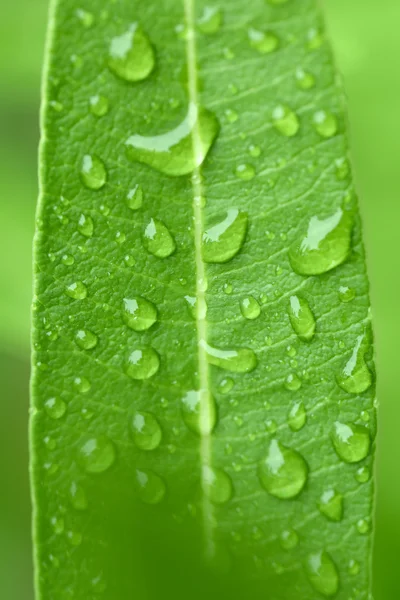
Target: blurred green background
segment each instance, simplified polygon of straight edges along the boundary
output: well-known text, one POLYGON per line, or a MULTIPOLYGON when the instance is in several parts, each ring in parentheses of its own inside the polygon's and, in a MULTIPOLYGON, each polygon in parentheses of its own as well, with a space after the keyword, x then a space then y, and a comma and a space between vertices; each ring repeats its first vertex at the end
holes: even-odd
MULTIPOLYGON (((397 353, 400 335, 399 298, 400 285, 397 268, 400 209, 400 107, 397 93, 400 89, 400 0, 323 0, 338 65, 344 77, 348 98, 353 160, 360 198, 368 257, 377 346, 378 390, 380 401, 380 425, 377 470, 377 503, 374 572, 375 600, 393 600, 400 597, 400 578, 396 575, 400 553, 400 437, 400 403, 396 386, 400 376, 397 353)), ((9 600, 33 600, 31 563, 27 433, 29 360, 29 311, 31 295, 31 248, 37 192, 37 170, 38 116, 41 68, 47 15, 47 0, 15 0, 0 3, 0 58, 1 80, 0 105, 0 199, 0 375, 3 392, 3 416, 0 420, 0 470, 2 477, 0 500, 0 597, 9 600)))

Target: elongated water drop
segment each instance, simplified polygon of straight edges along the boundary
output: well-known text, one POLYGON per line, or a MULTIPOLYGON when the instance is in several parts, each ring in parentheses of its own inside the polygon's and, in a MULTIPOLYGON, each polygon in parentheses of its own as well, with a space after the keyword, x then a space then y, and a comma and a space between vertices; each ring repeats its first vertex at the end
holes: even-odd
POLYGON ((198 108, 194 103, 190 103, 187 116, 175 129, 161 135, 153 136, 132 135, 126 142, 126 149, 128 157, 132 160, 143 163, 167 175, 174 176, 179 176, 188 174, 201 165, 210 149, 213 142, 219 132, 219 124, 214 114, 203 108, 198 108), (193 135, 196 140, 196 151, 193 150, 193 135))
POLYGON ((290 296, 289 305, 289 316, 291 324, 295 332, 302 341, 310 341, 314 336, 316 324, 314 316, 307 301, 303 298, 296 295, 290 296))
POLYGON ((315 275, 324 273, 336 267, 344 262, 347 258, 350 252, 351 234, 353 223, 351 215, 340 208, 329 217, 324 219, 320 219, 316 216, 311 217, 308 226, 307 233, 292 245, 289 250, 289 257, 293 270, 302 275, 315 275))
POLYGON ((250 46, 255 49, 262 54, 267 54, 272 52, 276 50, 279 46, 279 38, 273 33, 268 31, 266 32, 250 28, 248 31, 248 35, 250 46))
POLYGON ((258 468, 258 475, 262 485, 268 493, 275 497, 282 499, 288 499, 296 497, 302 490, 306 483, 308 476, 308 467, 306 462, 300 453, 279 443, 275 438, 270 443, 267 456, 260 461, 258 468))
POLYGON ((139 296, 135 298, 124 298, 123 303, 123 318, 128 327, 138 332, 149 329, 157 320, 157 309, 153 303, 139 296))
POLYGON ((105 185, 107 178, 107 174, 105 166, 102 160, 98 157, 94 155, 85 155, 82 162, 80 174, 83 184, 88 188, 92 190, 99 190, 105 185))
POLYGON ((150 253, 159 258, 165 258, 171 255, 175 251, 176 247, 175 241, 168 229, 162 222, 156 219, 151 219, 145 229, 143 239, 145 247, 150 253))
POLYGON ((105 436, 88 436, 82 444, 79 450, 78 459, 83 468, 89 473, 100 473, 106 471, 114 463, 116 456, 115 448, 112 442, 105 436))
POLYGON ((66 288, 65 292, 69 297, 77 300, 81 300, 86 298, 87 294, 87 288, 82 282, 78 281, 71 284, 66 288))
POLYGON ((204 9, 202 16, 198 19, 197 24, 200 31, 205 34, 214 34, 218 32, 222 24, 222 12, 220 8, 215 6, 214 7, 206 6, 204 9))
POLYGON ((295 112, 291 110, 288 106, 284 105, 278 105, 274 110, 272 114, 272 121, 275 128, 279 133, 287 137, 292 137, 297 134, 299 129, 300 125, 298 118, 295 112))
POLYGON ((294 403, 291 408, 288 415, 288 423, 291 430, 296 432, 302 429, 306 422, 307 416, 305 408, 303 402, 299 401, 294 403))
POLYGON ((98 341, 98 337, 93 333, 87 330, 79 330, 76 334, 75 339, 76 343, 81 349, 88 350, 93 349, 97 345, 98 341))
POLYGON ((365 339, 365 335, 360 335, 357 339, 355 346, 351 355, 337 379, 338 385, 346 392, 354 394, 359 394, 367 390, 372 385, 372 375, 365 361, 364 356, 369 349, 365 339))
POLYGON ((151 413, 145 412, 136 412, 133 417, 131 424, 133 439, 135 444, 139 449, 148 451, 157 448, 161 442, 162 434, 161 428, 156 418, 151 413))
POLYGON ((331 435, 334 448, 341 459, 348 463, 356 463, 364 459, 368 454, 370 449, 371 441, 370 435, 367 429, 363 426, 350 423, 343 423, 336 421, 331 435))
POLYGON ((305 565, 306 573, 309 580, 313 588, 319 593, 326 597, 332 597, 337 593, 339 586, 339 575, 335 564, 329 554, 326 551, 322 550, 309 555, 305 565))
POLYGON ((147 379, 155 375, 159 369, 160 361, 158 354, 152 347, 134 350, 129 357, 126 372, 132 379, 139 380, 147 379))
POLYGON ((93 221, 90 217, 86 216, 83 214, 81 214, 78 221, 78 231, 83 235, 86 237, 90 238, 93 234, 94 226, 93 221))
POLYGON ((209 435, 213 430, 215 426, 217 417, 216 406, 214 399, 208 390, 202 390, 198 391, 192 390, 187 393, 182 399, 181 409, 184 422, 190 430, 200 435, 209 435))
POLYGON ((259 316, 261 312, 261 308, 257 300, 253 296, 249 296, 244 298, 240 301, 240 309, 242 314, 246 319, 253 320, 259 316))
POLYGON ((117 76, 125 81, 132 82, 137 82, 146 79, 154 69, 155 63, 154 51, 148 38, 138 23, 133 23, 126 32, 119 36, 114 37, 111 41, 109 49, 108 65, 111 71, 117 76))
POLYGON ((135 473, 135 486, 139 499, 146 504, 154 505, 160 503, 166 495, 166 486, 163 480, 155 472, 148 470, 143 470, 137 469, 135 473))
POLYGON ((321 513, 325 516, 330 520, 339 522, 342 518, 343 514, 343 495, 333 489, 328 489, 322 494, 318 503, 318 507, 321 513))
POLYGON ((247 373, 253 371, 257 365, 257 358, 254 352, 250 349, 242 348, 231 350, 221 349, 211 346, 203 340, 198 344, 206 351, 208 362, 213 365, 231 372, 247 373))
POLYGON ((215 504, 225 504, 231 499, 233 492, 233 488, 231 479, 223 470, 204 465, 202 468, 202 482, 203 490, 207 497, 215 504))
POLYGON ((54 397, 45 401, 44 405, 47 415, 53 419, 59 419, 64 416, 67 408, 65 402, 58 398, 54 397))
POLYGON ((202 251, 204 262, 213 263, 223 263, 228 261, 234 257, 240 250, 245 240, 247 228, 247 214, 236 209, 229 209, 226 218, 206 230, 203 236, 203 246, 202 251))

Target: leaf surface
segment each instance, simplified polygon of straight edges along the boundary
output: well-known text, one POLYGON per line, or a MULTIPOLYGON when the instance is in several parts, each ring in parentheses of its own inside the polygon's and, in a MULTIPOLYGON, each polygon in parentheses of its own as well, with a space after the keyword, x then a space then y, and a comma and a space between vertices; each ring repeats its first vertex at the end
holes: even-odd
POLYGON ((60 0, 53 5, 42 123, 41 188, 35 245, 34 349, 32 391, 32 468, 37 589, 41 600, 185 597, 280 598, 368 598, 370 583, 373 439, 375 435, 374 384, 368 290, 358 208, 350 171, 342 95, 315 1, 222 0, 216 5, 194 0, 86 2, 84 6, 60 0))

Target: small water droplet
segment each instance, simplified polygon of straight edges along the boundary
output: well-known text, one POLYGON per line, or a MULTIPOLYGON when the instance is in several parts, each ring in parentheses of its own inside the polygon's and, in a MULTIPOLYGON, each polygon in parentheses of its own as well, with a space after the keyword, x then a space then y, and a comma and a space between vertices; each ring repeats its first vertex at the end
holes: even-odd
POLYGON ((79 546, 81 543, 83 538, 81 533, 80 532, 68 531, 67 534, 67 538, 69 542, 72 546, 79 546))
POLYGON ((166 486, 163 480, 155 472, 148 470, 141 470, 137 469, 135 473, 135 487, 138 495, 142 502, 146 504, 155 505, 161 502, 165 496, 166 492, 166 486))
POLYGON ((61 517, 55 516, 50 519, 50 521, 55 534, 58 535, 62 534, 64 530, 64 519, 61 517))
POLYGON ((134 257, 130 255, 125 255, 124 260, 125 265, 129 267, 131 267, 135 265, 136 263, 136 261, 134 257))
POLYGON ((234 381, 230 378, 229 377, 221 380, 218 387, 218 391, 222 394, 226 394, 230 392, 234 386, 234 381))
POLYGON ((258 475, 262 485, 268 493, 275 497, 282 499, 294 498, 301 492, 305 485, 308 477, 308 467, 303 457, 296 451, 281 444, 275 439, 270 442, 267 456, 259 463, 258 470, 258 475))
POLYGON ((232 60, 235 56, 235 54, 233 50, 231 48, 227 47, 225 48, 224 48, 222 53, 225 59, 226 58, 228 60, 232 60))
POLYGON ((61 259, 61 261, 64 265, 69 266, 73 265, 75 261, 74 257, 72 255, 64 254, 61 259))
POLYGON ((253 371, 257 365, 257 358, 255 354, 251 349, 245 348, 241 348, 233 350, 220 349, 210 345, 203 340, 200 340, 199 345, 206 351, 208 362, 213 365, 231 372, 247 373, 253 371))
POLYGON ((69 492, 69 497, 71 505, 77 510, 81 511, 87 509, 88 504, 85 492, 81 485, 74 481, 70 483, 69 492))
POLYGON ((99 209, 100 213, 104 216, 108 216, 110 214, 110 210, 109 206, 105 204, 101 204, 99 207, 99 209))
POLYGON ((356 344, 350 357, 346 363, 341 373, 337 378, 337 383, 346 393, 359 394, 367 390, 372 385, 372 375, 365 361, 364 357, 369 348, 364 335, 357 336, 356 344))
POLYGON ((307 301, 303 298, 296 295, 290 296, 289 307, 289 316, 291 324, 295 332, 302 341, 310 341, 314 336, 316 324, 314 316, 307 301))
POLYGON ((231 295, 233 291, 233 287, 232 284, 229 283, 225 283, 223 286, 223 290, 225 294, 230 295, 231 295))
POLYGON ((329 554, 325 551, 320 551, 309 555, 305 565, 306 573, 311 584, 316 591, 326 597, 334 596, 337 592, 339 587, 339 575, 335 564, 329 554))
POLYGON ((231 109, 227 109, 225 112, 225 115, 226 119, 229 123, 233 123, 237 121, 238 119, 238 113, 235 111, 231 109))
POLYGON ((269 419, 265 421, 265 427, 268 432, 272 434, 274 434, 277 430, 277 425, 276 421, 272 419, 269 419))
POLYGON ((99 190, 105 185, 107 178, 107 174, 105 166, 102 160, 98 157, 94 155, 85 155, 82 162, 80 174, 83 184, 88 188, 92 190, 99 190))
POLYGON ((346 286, 341 286, 340 285, 338 294, 341 302, 346 303, 352 301, 355 297, 355 290, 346 286))
POLYGON ((74 385, 77 390, 81 393, 86 393, 91 389, 91 385, 89 381, 89 380, 84 377, 76 377, 74 380, 74 385))
POLYGON ((291 110, 288 106, 284 105, 279 105, 273 110, 272 117, 273 124, 276 130, 281 134, 287 137, 292 137, 297 134, 299 129, 300 125, 298 118, 295 112, 291 110))
POLYGON ((248 181, 254 178, 255 174, 255 168, 250 164, 246 163, 242 163, 237 166, 235 170, 235 173, 237 177, 245 181, 248 181))
POLYGON ((167 175, 174 176, 181 176, 191 173, 202 164, 212 145, 219 131, 219 124, 214 114, 207 110, 190 102, 187 116, 175 129, 157 136, 150 136, 132 135, 126 142, 126 148, 128 156, 131 160, 142 162, 167 175), (195 154, 193 150, 193 132, 195 132, 198 143, 195 154))
POLYGON ((145 412, 136 412, 133 417, 131 424, 133 439, 135 444, 139 449, 148 451, 157 448, 161 442, 162 434, 161 428, 156 418, 151 413, 145 412))
POLYGON ((93 234, 94 224, 93 226, 93 221, 90 216, 89 218, 83 214, 81 214, 78 223, 78 231, 83 235, 86 237, 90 238, 93 234))
POLYGON ((298 87, 303 90, 307 90, 313 88, 315 85, 315 78, 313 74, 307 71, 300 67, 297 67, 295 74, 296 82, 298 87))
POLYGON ((200 31, 205 34, 214 34, 218 32, 222 24, 223 17, 222 16, 222 11, 217 7, 213 7, 205 6, 202 16, 198 19, 197 24, 200 31))
POLYGON ((289 529, 283 531, 280 536, 280 541, 281 547, 285 550, 289 550, 293 549, 298 545, 299 539, 298 534, 293 529, 289 529))
POLYGON ((57 445, 56 441, 48 436, 46 436, 43 440, 44 443, 49 450, 53 450, 55 449, 57 445))
POLYGON ((127 206, 132 210, 137 210, 142 207, 143 201, 143 191, 140 185, 138 184, 133 187, 133 188, 129 190, 126 200, 127 206))
POLYGON ((215 401, 211 394, 206 390, 197 391, 193 390, 187 393, 182 399, 181 409, 184 422, 190 430, 200 435, 209 435, 215 427, 217 416, 215 401))
POLYGON ((366 483, 370 478, 370 470, 368 466, 365 465, 359 468, 358 468, 355 474, 355 479, 360 483, 366 483))
POLYGON ((343 157, 341 158, 340 158, 335 161, 336 171, 336 176, 339 181, 341 181, 347 178, 349 174, 350 170, 349 162, 348 162, 347 158, 343 157))
POLYGON ((273 33, 269 31, 265 32, 251 28, 248 31, 248 36, 249 42, 251 47, 255 49, 262 54, 267 54, 272 52, 276 50, 279 46, 279 40, 277 36, 273 33))
POLYGON ((314 126, 319 135, 325 138, 329 138, 333 136, 337 133, 338 127, 338 123, 336 118, 333 114, 329 112, 324 110, 320 110, 314 114, 313 119, 314 126))
POLYGON ((248 149, 249 153, 252 157, 257 158, 261 155, 261 149, 259 146, 252 144, 251 144, 248 149))
POLYGON ((124 297, 123 304, 123 319, 127 326, 138 332, 148 330, 157 320, 157 309, 153 303, 140 296, 130 299, 124 297))
POLYGON ((291 408, 288 415, 288 424, 291 430, 296 432, 302 429, 306 422, 307 416, 305 408, 303 402, 299 401, 294 403, 291 408))
POLYGON ((161 221, 152 218, 145 229, 143 238, 145 247, 150 253, 159 258, 165 258, 171 255, 175 251, 176 247, 175 241, 168 229, 161 221))
POLYGON ((307 33, 307 38, 306 45, 309 50, 315 50, 321 47, 322 44, 324 40, 324 36, 320 30, 315 28, 311 28, 307 33))
POLYGON ((296 391, 301 388, 302 383, 299 377, 295 374, 289 374, 286 379, 284 384, 286 388, 290 391, 296 391))
POLYGON ((206 230, 203 235, 203 245, 202 249, 203 259, 208 263, 223 263, 228 261, 234 257, 240 250, 245 240, 247 229, 247 214, 236 209, 229 209, 226 218, 206 230))
POLYGON ((202 485, 204 493, 210 500, 213 504, 225 504, 230 500, 233 494, 233 488, 231 479, 223 470, 204 465, 202 468, 202 485))
POLYGON ((118 244, 121 244, 125 242, 126 238, 126 236, 124 232, 118 231, 115 236, 115 239, 118 244))
POLYGON ((332 521, 341 521, 343 514, 343 495, 333 489, 328 489, 322 494, 318 503, 318 507, 321 513, 325 516, 332 521))
POLYGON ((77 300, 81 300, 86 298, 87 294, 87 288, 82 282, 78 281, 71 284, 66 288, 65 293, 70 297, 77 300))
POLYGON ((85 10, 81 9, 77 9, 76 11, 76 15, 79 20, 84 27, 89 28, 93 25, 94 21, 94 17, 93 14, 85 10))
POLYGON ((89 101, 90 111, 93 115, 97 117, 101 117, 107 114, 109 109, 109 102, 107 98, 103 96, 99 95, 91 96, 89 101))
POLYGON ((342 423, 336 420, 332 434, 332 441, 335 449, 339 457, 347 463, 355 463, 364 459, 369 453, 371 443, 371 439, 368 430, 363 426, 350 423, 342 423))
POLYGON ((259 304, 256 299, 252 296, 248 296, 240 301, 240 309, 242 314, 246 319, 253 320, 260 316, 261 308, 259 304))
POLYGON ((113 443, 105 436, 88 436, 79 448, 78 458, 81 465, 88 473, 102 473, 111 467, 115 460, 116 454, 113 443))
POLYGON ((64 416, 67 407, 64 401, 57 397, 53 397, 45 401, 44 405, 47 415, 53 419, 58 419, 64 416))
POLYGON ((155 375, 159 369, 160 361, 158 354, 153 348, 149 347, 147 348, 134 350, 129 357, 126 372, 132 379, 139 380, 147 379, 155 375))
POLYGON ((81 349, 88 350, 93 349, 97 345, 98 341, 98 337, 93 333, 87 330, 79 330, 76 334, 75 339, 76 343, 81 349))
POLYGON ((301 275, 315 275, 324 273, 336 267, 344 262, 347 258, 350 252, 351 234, 353 223, 351 215, 347 212, 339 208, 336 212, 326 219, 320 219, 316 216, 311 217, 308 226, 307 233, 292 245, 289 250, 289 257, 291 265, 295 272, 301 275))
POLYGON ((289 1, 287 0, 267 0, 268 3, 274 6, 277 6, 285 4, 289 1))
POLYGON ((108 65, 111 71, 118 77, 129 82, 136 82, 141 81, 147 78, 153 70, 155 65, 155 55, 151 44, 147 36, 138 23, 133 23, 126 32, 119 36, 114 37, 111 41, 109 49, 108 65))
POLYGON ((351 559, 348 564, 348 573, 353 576, 357 575, 358 574, 360 570, 360 566, 358 562, 356 560, 352 559, 351 559))
POLYGON ((53 110, 58 113, 62 112, 64 109, 64 107, 62 103, 58 101, 54 100, 49 102, 50 105, 53 110))
POLYGON ((360 534, 364 535, 370 532, 371 526, 369 520, 365 519, 359 519, 356 524, 357 530, 360 534))

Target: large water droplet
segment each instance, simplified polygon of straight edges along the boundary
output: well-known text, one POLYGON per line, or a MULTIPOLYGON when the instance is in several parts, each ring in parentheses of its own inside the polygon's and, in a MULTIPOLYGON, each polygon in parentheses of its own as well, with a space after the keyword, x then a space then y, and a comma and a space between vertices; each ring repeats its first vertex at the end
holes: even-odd
POLYGON ((215 504, 224 504, 231 499, 233 492, 232 480, 223 470, 204 465, 202 468, 202 482, 203 490, 207 497, 215 504))
POLYGON ((148 451, 157 448, 161 442, 162 434, 162 430, 156 418, 151 413, 145 412, 138 412, 134 414, 131 424, 132 432, 135 445, 140 449, 148 451))
POLYGON ((159 258, 165 258, 171 255, 175 251, 176 247, 174 239, 164 223, 156 219, 151 219, 145 229, 143 238, 145 247, 150 253, 159 258))
POLYGON ((110 44, 109 51, 108 65, 111 71, 117 76, 125 81, 132 82, 142 81, 148 77, 154 68, 155 64, 155 58, 153 49, 147 36, 143 31, 138 23, 133 23, 125 33, 112 39, 110 44))
POLYGON ((314 316, 307 301, 303 298, 296 295, 290 296, 289 307, 289 316, 292 327, 301 340, 306 341, 310 341, 314 335, 316 326, 314 316))
POLYGON ((257 300, 252 296, 248 296, 240 301, 240 309, 242 314, 246 319, 253 320, 259 316, 261 312, 261 308, 257 300))
POLYGON ((89 473, 100 473, 106 471, 114 463, 116 456, 115 448, 112 442, 105 436, 90 436, 84 441, 79 450, 78 457, 80 463, 85 470, 89 473))
POLYGON ((141 186, 137 184, 133 188, 129 190, 126 200, 127 206, 132 210, 137 210, 142 207, 143 201, 143 192, 141 186))
POLYGON ((302 275, 315 275, 324 273, 336 267, 345 261, 350 251, 351 233, 353 222, 351 215, 340 208, 329 217, 321 220, 316 216, 311 217, 306 235, 303 236, 290 247, 289 252, 289 257, 293 270, 302 275))
POLYGON ((308 477, 308 466, 301 454, 296 451, 281 444, 274 438, 270 443, 268 453, 266 457, 260 461, 258 468, 258 474, 261 483, 268 493, 275 497, 282 499, 288 499, 293 498, 301 492, 305 485, 308 477))
POLYGON ((257 365, 257 358, 255 354, 251 349, 243 348, 232 350, 219 349, 211 346, 203 340, 201 340, 199 345, 206 351, 208 362, 213 365, 232 372, 248 373, 254 370, 257 365))
POLYGON ((127 155, 132 160, 144 163, 165 174, 173 176, 179 176, 188 174, 201 165, 210 149, 213 142, 219 131, 219 124, 214 114, 203 108, 198 108, 194 103, 190 103, 187 116, 175 129, 157 136, 150 136, 132 135, 126 142, 127 155))
POLYGON ((335 564, 329 554, 325 551, 322 550, 318 552, 310 554, 305 565, 306 573, 311 584, 316 591, 326 597, 334 596, 337 593, 339 585, 339 575, 335 564))
POLYGON ((135 473, 135 487, 138 495, 142 502, 152 505, 160 503, 163 499, 166 493, 166 486, 163 480, 157 474, 152 471, 146 470, 141 470, 137 469, 135 473))
POLYGON ((45 401, 44 405, 47 415, 53 419, 58 419, 62 417, 65 413, 67 408, 65 402, 59 398, 54 397, 45 401))
POLYGON ((202 16, 198 19, 197 24, 199 29, 202 33, 209 34, 214 34, 218 32, 222 24, 222 12, 220 8, 216 7, 205 6, 202 16))
POLYGON ((202 251, 204 260, 209 263, 223 263, 228 261, 234 257, 240 250, 245 240, 247 228, 247 214, 236 209, 229 209, 226 218, 206 230, 203 236, 203 246, 202 251))
POLYGON ((199 435, 209 435, 215 427, 217 416, 215 403, 214 399, 208 390, 202 390, 198 391, 192 390, 187 393, 182 399, 182 403, 181 407, 183 419, 188 428, 199 435))
POLYGON ((322 494, 318 503, 318 507, 321 513, 326 516, 329 520, 336 521, 341 521, 343 514, 343 495, 333 489, 328 489, 322 494))
POLYGON ((123 301, 123 318, 126 324, 132 329, 137 332, 149 329, 157 320, 157 310, 154 304, 147 300, 141 297, 137 297, 131 299, 125 298, 123 301))
POLYGON ((333 136, 337 133, 338 125, 336 117, 331 113, 327 111, 322 110, 315 113, 313 119, 314 126, 319 135, 325 138, 328 138, 333 136))
POLYGON ((85 155, 83 158, 80 174, 83 184, 88 188, 92 190, 99 190, 105 185, 107 178, 107 174, 105 166, 102 160, 98 157, 94 155, 85 155))
POLYGON ((86 298, 87 294, 87 288, 82 282, 78 281, 71 284, 66 288, 65 293, 70 297, 74 299, 81 300, 86 298))
POLYGON ((273 124, 276 130, 281 134, 287 137, 291 137, 297 134, 299 129, 300 125, 298 118, 295 112, 291 110, 288 106, 284 105, 278 105, 274 110, 272 114, 272 118, 273 124))
POLYGON ((354 394, 359 394, 367 390, 372 385, 372 375, 365 362, 364 355, 369 350, 365 339, 365 335, 359 335, 354 348, 352 354, 346 363, 341 373, 337 378, 338 385, 346 392, 354 394))
POLYGON ((109 109, 109 102, 107 98, 103 96, 99 95, 95 95, 90 97, 89 106, 90 104, 90 111, 94 116, 99 117, 106 115, 109 109))
POLYGON ((74 481, 70 484, 69 493, 69 498, 72 506, 77 510, 86 510, 88 504, 85 492, 81 485, 74 481))
POLYGON ((302 429, 306 422, 307 416, 305 408, 303 402, 299 401, 294 403, 291 408, 288 415, 288 423, 291 430, 296 432, 302 429))
POLYGON ((340 421, 335 422, 332 434, 332 441, 335 449, 339 457, 346 462, 351 463, 355 463, 364 459, 369 453, 371 441, 370 435, 367 429, 363 426, 350 423, 342 423, 340 421))
POLYGON ((126 369, 126 373, 133 379, 138 380, 142 380, 147 379, 155 375, 159 369, 160 361, 158 354, 152 347, 134 350, 130 355, 126 369))
POLYGON ((98 341, 98 337, 93 333, 87 330, 80 330, 76 333, 75 340, 79 347, 85 350, 89 350, 93 348, 97 345, 98 341))
POLYGON ((250 28, 248 31, 248 35, 250 46, 252 47, 262 54, 267 54, 272 52, 276 50, 279 46, 279 40, 277 36, 273 33, 268 31, 266 32, 250 28))

